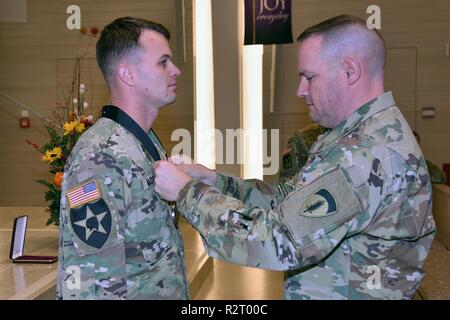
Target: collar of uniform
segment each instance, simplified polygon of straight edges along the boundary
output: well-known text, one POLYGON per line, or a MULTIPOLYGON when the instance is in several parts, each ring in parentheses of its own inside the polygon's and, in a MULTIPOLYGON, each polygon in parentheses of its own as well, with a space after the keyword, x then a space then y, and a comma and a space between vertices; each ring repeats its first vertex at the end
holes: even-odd
POLYGON ((389 91, 378 97, 368 102, 360 107, 345 120, 336 127, 323 135, 319 137, 319 139, 310 153, 317 153, 322 150, 333 144, 348 133, 352 131, 358 125, 362 122, 371 117, 375 114, 387 108, 395 105, 393 97, 392 92, 389 91))
POLYGON ((119 125, 123 127, 132 135, 137 139, 142 146, 144 150, 152 160, 166 160, 167 158, 165 151, 155 132, 151 129, 146 133, 139 125, 135 120, 119 107, 110 104, 103 107, 101 114, 102 117, 105 117, 115 122, 119 125))
POLYGON ((160 156, 161 159, 163 160, 167 160, 167 155, 163 146, 161 142, 153 130, 150 130, 148 133, 149 138, 150 138, 156 147, 160 156))

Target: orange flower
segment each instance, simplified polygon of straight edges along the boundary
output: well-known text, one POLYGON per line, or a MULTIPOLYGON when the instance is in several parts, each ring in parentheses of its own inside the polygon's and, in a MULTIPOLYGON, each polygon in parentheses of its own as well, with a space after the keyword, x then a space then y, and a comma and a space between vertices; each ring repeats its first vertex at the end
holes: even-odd
POLYGON ((77 117, 76 118, 76 113, 74 112, 69 112, 69 113, 68 117, 69 121, 74 121, 77 117))
POLYGON ((63 172, 57 172, 55 175, 54 180, 54 184, 59 188, 61 188, 61 184, 63 176, 63 172))

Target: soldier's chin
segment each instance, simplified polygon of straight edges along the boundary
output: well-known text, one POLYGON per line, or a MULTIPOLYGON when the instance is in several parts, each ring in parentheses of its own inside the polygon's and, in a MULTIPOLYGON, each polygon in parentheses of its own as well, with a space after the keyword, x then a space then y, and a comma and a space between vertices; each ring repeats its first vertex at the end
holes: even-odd
POLYGON ((318 119, 317 115, 314 110, 310 108, 309 111, 309 115, 310 119, 314 122, 317 122, 321 119, 318 119))
POLYGON ((173 104, 176 100, 176 95, 171 95, 173 96, 168 96, 166 102, 165 106, 167 106, 173 104))

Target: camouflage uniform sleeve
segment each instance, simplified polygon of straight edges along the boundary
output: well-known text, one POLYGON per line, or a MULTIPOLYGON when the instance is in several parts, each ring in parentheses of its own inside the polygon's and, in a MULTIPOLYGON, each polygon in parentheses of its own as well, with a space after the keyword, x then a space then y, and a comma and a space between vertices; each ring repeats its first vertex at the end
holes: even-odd
POLYGON ((123 177, 125 169, 117 163, 113 156, 105 152, 98 152, 92 155, 87 149, 79 148, 76 153, 73 160, 67 169, 64 178, 61 203, 60 232, 60 261, 58 273, 58 294, 61 299, 126 299, 127 293, 125 262, 124 229, 125 224, 126 200, 129 191, 123 177), (86 197, 87 201, 80 202, 79 197, 86 197), (86 194, 91 192, 98 193, 90 196, 86 194))
POLYGON ((244 180, 223 174, 217 174, 217 180, 215 186, 222 194, 227 195, 240 200, 245 204, 251 206, 257 206, 263 208, 275 208, 293 189, 293 185, 292 180, 282 183, 266 183, 260 180, 254 179, 250 179, 244 180))
POLYGON ((377 178, 372 178, 376 183, 372 183, 369 177, 373 159, 363 150, 345 150, 337 148, 330 157, 338 160, 334 163, 319 162, 304 178, 309 181, 289 194, 276 208, 270 209, 247 205, 235 198, 221 194, 217 189, 194 180, 183 189, 178 200, 178 207, 183 215, 198 231, 206 242, 208 253, 213 257, 237 264, 282 271, 300 268, 317 263, 330 254, 344 238, 362 230, 370 221, 375 211, 367 210, 371 201, 370 208, 377 208, 380 201, 384 174, 381 167, 377 167, 377 178), (352 161, 343 166, 336 163, 345 163, 345 157, 349 157, 352 161))

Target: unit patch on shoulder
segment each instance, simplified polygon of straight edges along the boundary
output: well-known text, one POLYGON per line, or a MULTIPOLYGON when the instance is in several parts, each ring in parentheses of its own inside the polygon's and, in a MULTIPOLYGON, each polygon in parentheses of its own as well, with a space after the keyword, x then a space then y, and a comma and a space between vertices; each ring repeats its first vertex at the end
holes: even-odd
POLYGON ((336 167, 324 173, 308 184, 296 189, 288 195, 280 205, 280 209, 281 215, 294 240, 300 245, 306 245, 305 238, 307 236, 309 241, 325 230, 333 230, 353 217, 365 210, 362 206, 357 193, 340 167, 336 167))
POLYGON ((308 217, 323 217, 331 215, 338 212, 337 203, 335 198, 331 192, 325 188, 321 188, 309 196, 304 203, 300 211, 300 215, 308 217))
POLYGON ((99 249, 106 243, 111 232, 112 219, 110 210, 103 199, 101 199, 94 203, 89 203, 84 205, 80 208, 70 210, 70 223, 73 230, 77 237, 84 243, 91 247, 99 249))

